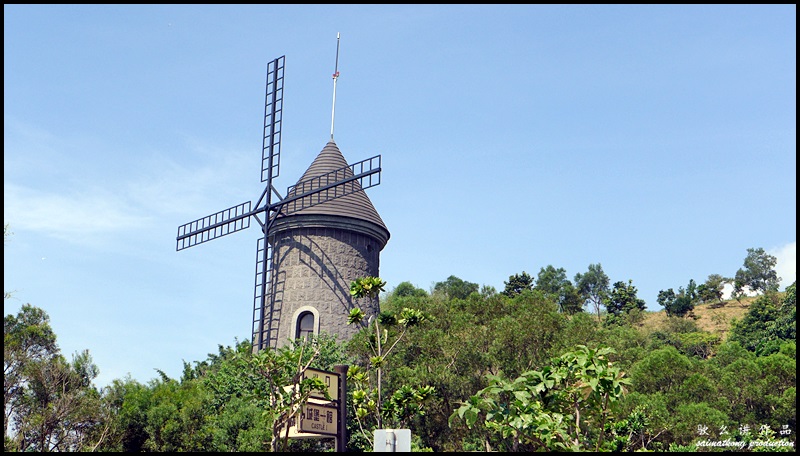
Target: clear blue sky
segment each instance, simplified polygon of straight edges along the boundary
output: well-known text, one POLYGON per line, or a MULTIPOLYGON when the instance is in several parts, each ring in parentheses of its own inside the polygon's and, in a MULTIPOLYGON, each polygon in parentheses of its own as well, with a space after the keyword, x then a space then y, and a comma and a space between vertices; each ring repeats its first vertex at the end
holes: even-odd
POLYGON ((404 280, 426 290, 450 276, 502 290, 510 275, 526 271, 534 276, 546 265, 565 269, 570 280, 598 262, 613 282, 631 280, 650 310, 658 310, 657 291, 705 281, 710 273, 733 277, 750 248, 762 247, 777 257, 782 289, 796 279, 796 6, 376 5, 122 5, 4 5, 4 221, 14 233, 4 247, 4 290, 14 294, 3 306, 8 315, 27 302, 47 311, 64 355, 88 348, 100 370, 99 386, 129 374, 142 383, 157 377, 156 367, 177 378, 185 362, 202 361, 219 346, 250 338, 257 227, 176 253, 177 226, 260 196, 261 133, 266 66, 274 57, 286 56, 281 172, 276 185, 282 192, 297 181, 329 139, 337 32, 341 35, 334 138, 349 163, 382 154, 382 184, 366 191, 392 234, 381 256, 380 274, 390 289, 404 280))

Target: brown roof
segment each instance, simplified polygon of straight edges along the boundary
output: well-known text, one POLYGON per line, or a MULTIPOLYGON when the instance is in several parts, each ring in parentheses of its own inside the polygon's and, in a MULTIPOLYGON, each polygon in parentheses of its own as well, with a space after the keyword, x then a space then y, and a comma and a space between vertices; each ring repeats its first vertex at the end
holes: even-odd
MULTIPOLYGON (((309 207, 309 202, 314 196, 307 197, 297 201, 300 205, 287 204, 282 213, 288 216, 296 215, 317 214, 349 217, 374 223, 388 232, 387 228, 365 192, 356 180, 352 183, 345 185, 346 191, 353 192, 343 196, 335 197, 335 190, 329 190, 318 193, 318 197, 325 199, 333 198, 321 203, 309 207)), ((317 180, 308 180, 347 167, 348 164, 334 141, 330 140, 298 181, 298 184, 307 180, 306 184, 289 191, 287 198, 295 194, 318 188, 326 184, 317 180)), ((331 181, 336 181, 340 179, 353 176, 352 171, 348 168, 331 181)))

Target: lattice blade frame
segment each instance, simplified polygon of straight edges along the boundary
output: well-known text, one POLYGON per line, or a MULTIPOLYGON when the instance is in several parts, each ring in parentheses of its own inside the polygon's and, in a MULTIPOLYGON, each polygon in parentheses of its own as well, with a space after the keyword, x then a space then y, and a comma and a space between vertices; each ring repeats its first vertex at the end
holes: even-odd
POLYGON ((183 225, 178 228, 178 232, 176 250, 179 251, 250 227, 250 222, 251 202, 248 201, 224 210, 183 225))
POLYGON ((287 195, 283 200, 283 213, 287 215, 324 202, 364 190, 380 184, 381 156, 379 155, 367 159, 312 178, 301 181, 287 189, 287 195))
POLYGON ((272 61, 268 64, 267 71, 264 124, 264 138, 262 146, 261 182, 265 182, 279 176, 280 148, 283 102, 283 84, 285 61, 285 55, 272 61))

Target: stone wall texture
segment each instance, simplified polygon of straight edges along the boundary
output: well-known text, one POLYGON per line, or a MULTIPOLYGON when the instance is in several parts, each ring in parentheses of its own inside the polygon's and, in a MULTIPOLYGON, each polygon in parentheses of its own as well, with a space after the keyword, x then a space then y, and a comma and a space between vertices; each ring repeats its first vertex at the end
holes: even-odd
POLYGON ((316 333, 326 333, 337 336, 338 341, 348 340, 361 328, 357 325, 348 325, 347 320, 350 310, 359 306, 368 316, 377 315, 379 308, 378 298, 371 301, 361 300, 355 303, 349 292, 351 282, 358 278, 368 276, 379 276, 379 254, 383 245, 372 237, 361 232, 336 228, 314 227, 294 227, 276 233, 273 239, 273 256, 275 276, 274 287, 275 298, 272 309, 271 347, 280 347, 296 337, 296 321, 293 317, 300 311, 313 309, 318 317, 315 322, 317 329, 316 333))

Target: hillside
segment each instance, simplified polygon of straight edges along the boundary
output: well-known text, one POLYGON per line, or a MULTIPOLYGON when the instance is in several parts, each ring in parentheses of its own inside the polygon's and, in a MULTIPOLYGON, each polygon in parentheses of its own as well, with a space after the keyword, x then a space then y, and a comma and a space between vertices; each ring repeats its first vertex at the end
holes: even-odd
MULTIPOLYGON (((733 319, 741 320, 745 316, 751 304, 758 297, 745 297, 739 302, 734 299, 729 300, 716 304, 701 304, 695 307, 692 313, 687 318, 694 316, 694 320, 700 329, 720 336, 720 340, 725 340, 730 329, 733 319)), ((647 312, 643 321, 637 326, 647 331, 654 331, 662 329, 666 326, 667 316, 664 310, 656 312, 647 312)))

